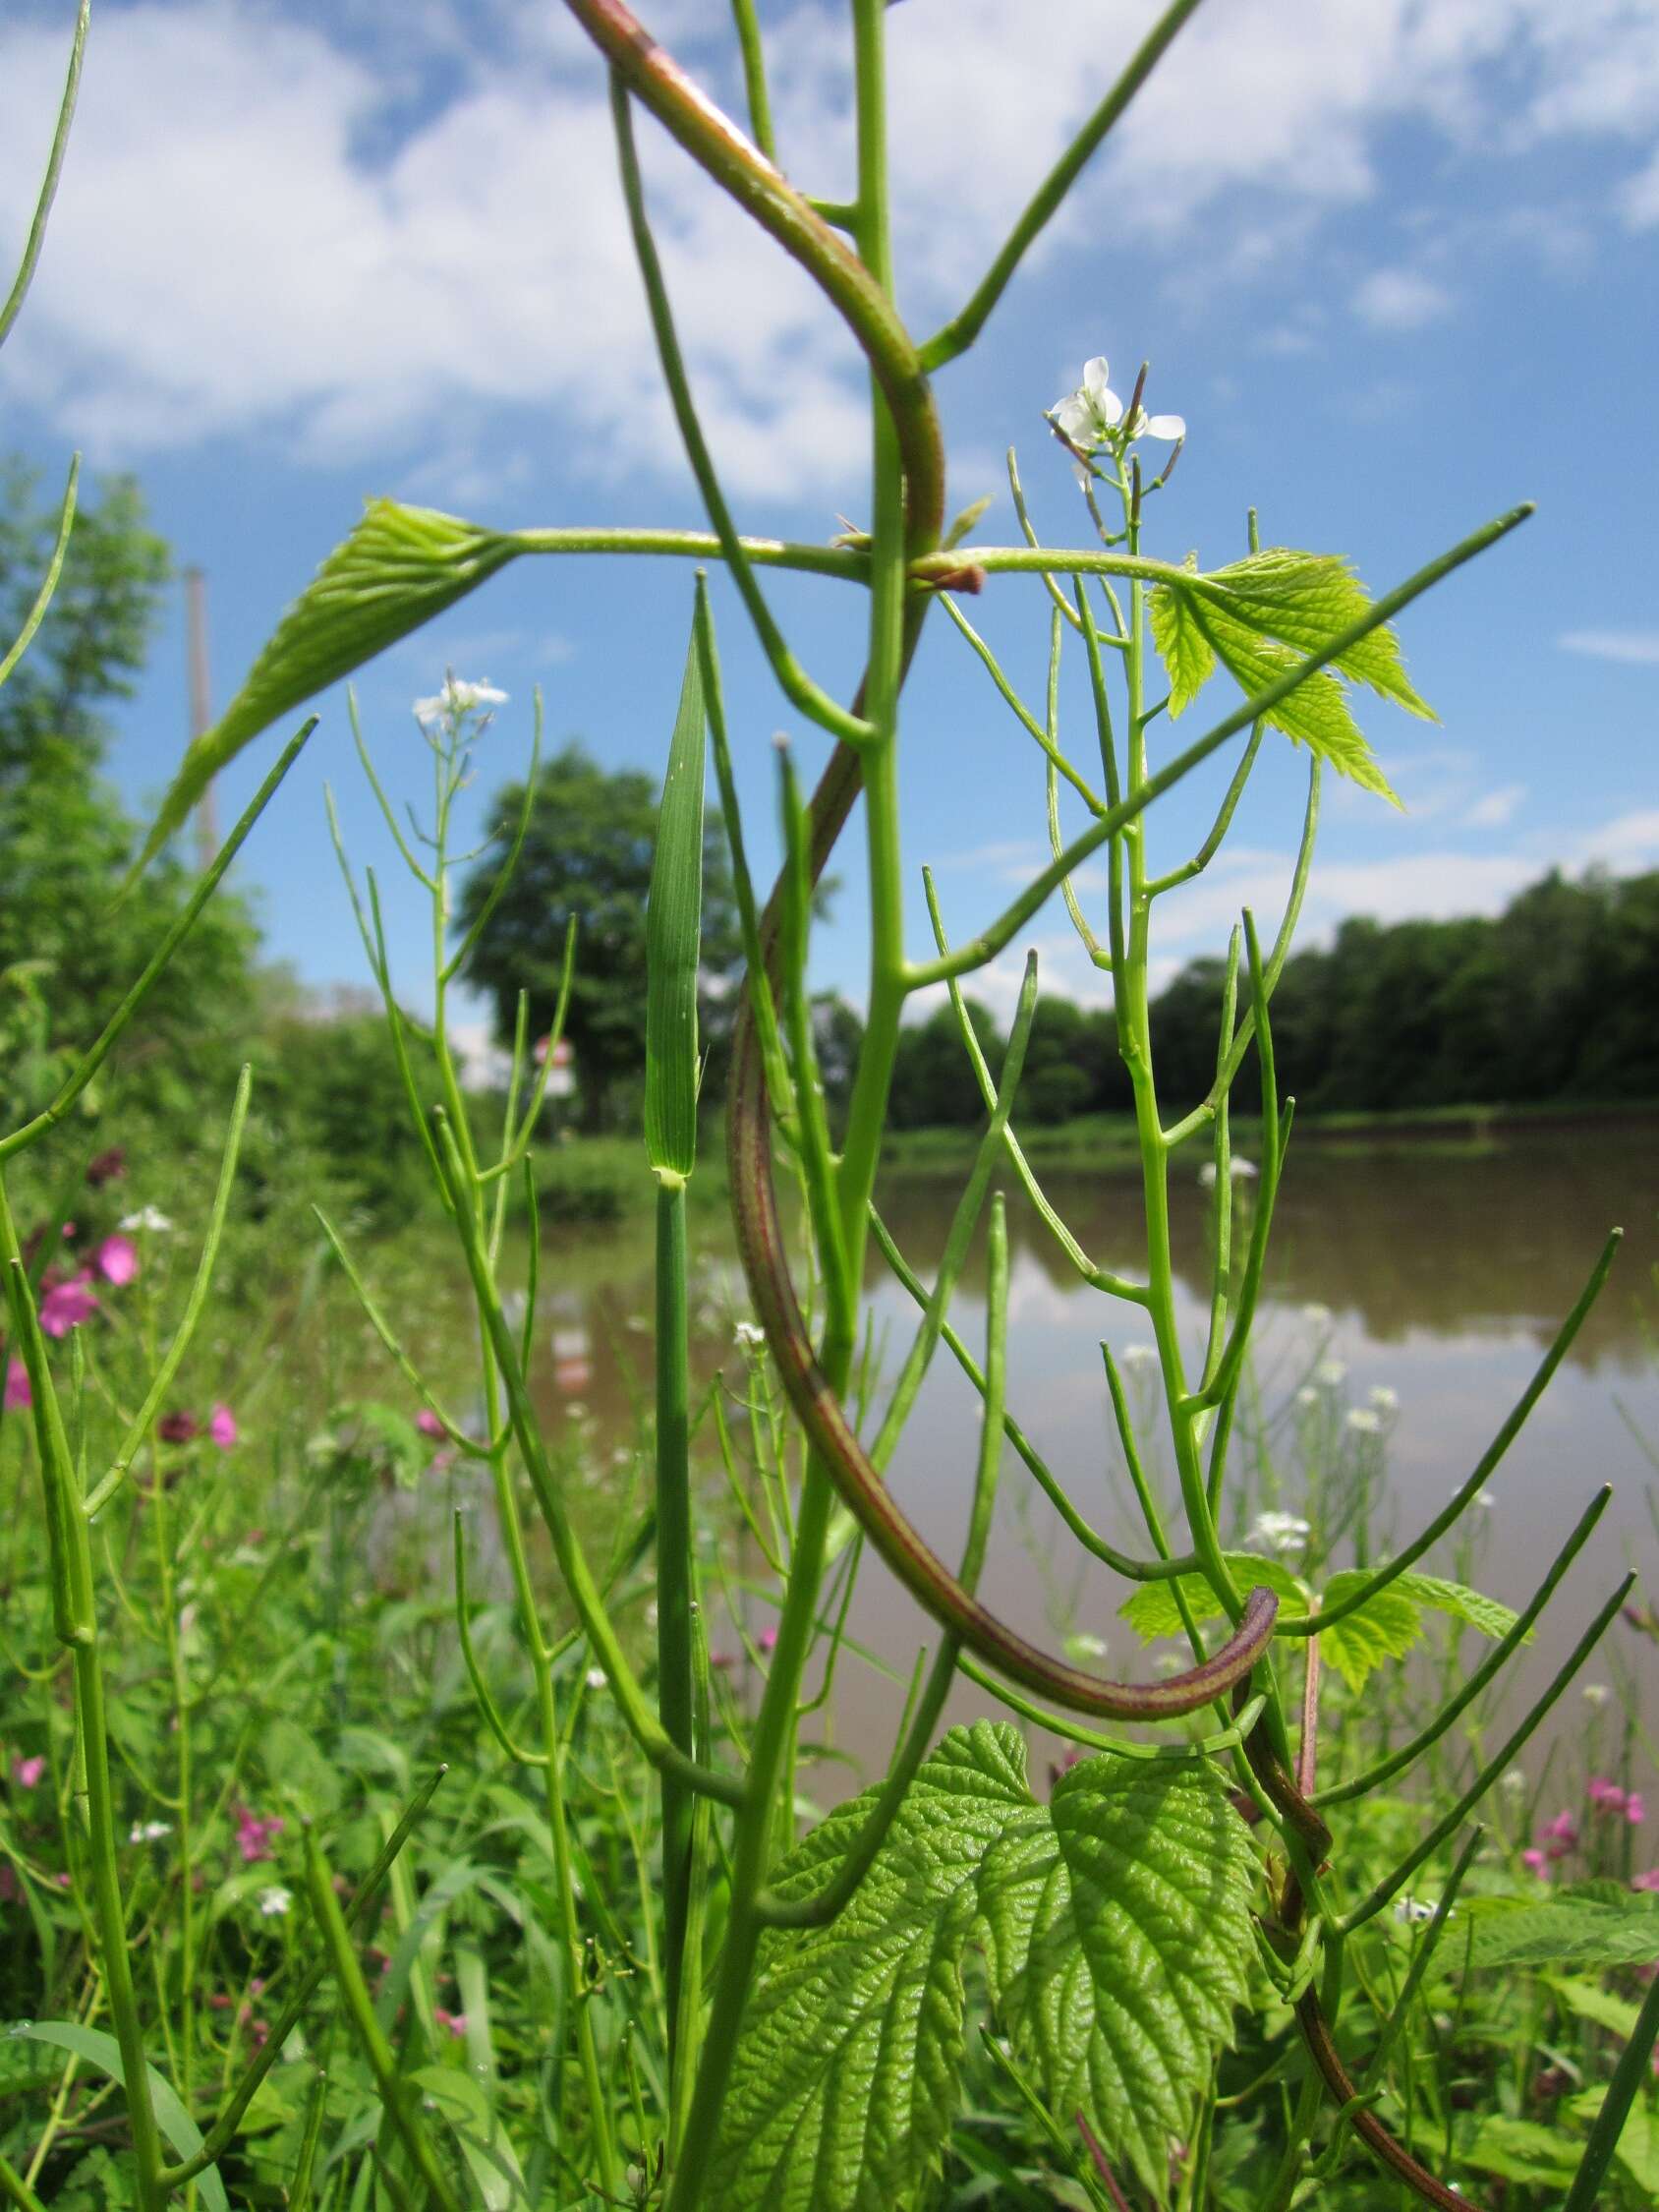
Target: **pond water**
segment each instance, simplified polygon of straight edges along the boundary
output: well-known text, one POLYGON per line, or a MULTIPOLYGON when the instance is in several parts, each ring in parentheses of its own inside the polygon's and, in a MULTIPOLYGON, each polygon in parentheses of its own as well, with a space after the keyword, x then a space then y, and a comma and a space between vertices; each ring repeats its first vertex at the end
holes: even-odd
MULTIPOLYGON (((1294 1157, 1279 1201, 1243 1451, 1264 1490, 1252 1501, 1301 1511, 1309 1472, 1340 1481, 1368 1453, 1382 1472, 1373 1551, 1406 1540, 1463 1479, 1521 1391, 1616 1222, 1628 1231, 1611 1282, 1549 1390, 1494 1477, 1462 1555, 1446 1546, 1427 1563, 1519 1604, 1530 1593, 1595 1486, 1611 1482, 1617 1494, 1522 1661, 1503 1712, 1518 1717, 1525 1685, 1541 1686, 1627 1563, 1659 1586, 1659 1534, 1651 1507, 1659 1449, 1658 1128, 1593 1124, 1473 1150, 1415 1145, 1350 1154, 1309 1145, 1294 1157), (1345 1422, 1376 1391, 1398 1395, 1379 1438, 1345 1422)), ((1147 1548, 1122 1473, 1098 1344, 1126 1356, 1143 1437, 1156 1463, 1155 1371, 1132 1362, 1151 1334, 1144 1314, 1082 1284, 1039 1219, 1010 1194, 1009 1407, 1096 1528, 1126 1549, 1147 1548)), ((554 1261, 544 1405, 555 1427, 575 1415, 611 1438, 630 1421, 629 1396, 649 1374, 650 1237, 581 1231, 570 1272, 554 1261)), ((1144 1677, 1150 1659, 1116 1612, 1126 1587, 1080 1554, 1011 1450, 1005 1456, 985 1597, 1006 1619, 1044 1643, 1080 1631, 1105 1641, 1104 1671, 1144 1677)), ((936 1642, 932 1625, 877 1560, 866 1561, 851 1606, 849 1635, 902 1680, 848 1658, 836 1681, 830 1729, 850 1762, 809 1775, 806 1786, 829 1802, 886 1758, 918 1642, 936 1642)), ((978 1400, 947 1352, 940 1350, 891 1471, 891 1482, 932 1544, 953 1558, 960 1541, 977 1449, 978 1400)), ((1049 1176, 1049 1195, 1095 1261, 1133 1272, 1141 1218, 1135 1176, 1049 1176)), ((912 1264, 929 1279, 956 1194, 953 1182, 889 1179, 880 1196, 885 1219, 912 1264)), ((1194 1162, 1175 1185, 1174 1238, 1183 1332, 1196 1347, 1208 1315, 1204 1206, 1194 1162)), ((743 1374, 720 1286, 738 1280, 716 1225, 702 1231, 710 1283, 697 1351, 704 1373, 743 1374)), ((1650 1714, 1653 1644, 1619 1621, 1579 1680, 1631 1680, 1650 1714)), ((908 1345, 916 1310, 874 1253, 866 1287, 890 1376, 908 1345)), ((983 1249, 968 1266, 951 1317, 970 1347, 984 1344, 983 1249)), ((997 1709, 973 1684, 959 1684, 947 1716, 953 1721, 997 1709)), ((1581 1730, 1591 1713, 1573 1691, 1561 1711, 1581 1730)))

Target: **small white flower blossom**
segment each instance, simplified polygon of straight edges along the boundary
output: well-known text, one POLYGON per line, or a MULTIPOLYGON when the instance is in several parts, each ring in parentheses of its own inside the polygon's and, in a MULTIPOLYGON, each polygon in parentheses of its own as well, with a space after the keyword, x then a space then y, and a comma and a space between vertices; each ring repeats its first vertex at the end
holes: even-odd
POLYGON ((171 1824, 157 1819, 143 1823, 135 1823, 130 1832, 130 1842, 137 1843, 159 1840, 171 1833, 171 1824))
POLYGON ((1375 1385, 1368 1391, 1368 1403, 1380 1413, 1391 1414, 1398 1410, 1400 1404, 1399 1393, 1389 1385, 1375 1385))
MULTIPOLYGON (((1259 1171, 1255 1164, 1243 1157, 1234 1156, 1230 1159, 1230 1176, 1235 1182, 1251 1181, 1258 1176, 1259 1171)), ((1218 1174, 1213 1160, 1205 1163, 1199 1172, 1199 1184, 1206 1189, 1215 1188, 1218 1174)))
POLYGON ((1181 1654, 1173 1651, 1165 1651, 1156 1655, 1153 1660, 1153 1669, 1156 1674, 1167 1677, 1181 1671, 1186 1662, 1181 1654))
POLYGON ((1355 1434, 1370 1435, 1380 1433, 1383 1424, 1381 1415, 1372 1408, 1351 1408, 1345 1416, 1345 1426, 1355 1434))
POLYGON ((1513 1798, 1517 1798, 1526 1794, 1527 1780, 1523 1772, 1517 1768, 1509 1770, 1502 1777, 1499 1786, 1504 1793, 1513 1798))
POLYGON ((1153 1366, 1158 1363, 1159 1356, 1155 1347, 1143 1342, 1135 1342, 1126 1347, 1120 1355, 1120 1365, 1126 1368, 1137 1368, 1153 1366))
POLYGON ((413 702, 414 717, 426 728, 454 726, 468 713, 505 703, 509 695, 486 681, 463 681, 448 674, 440 693, 413 702))
POLYGON ((1478 1508, 1484 1511, 1491 1511, 1496 1505, 1496 1496, 1493 1490, 1483 1487, 1475 1496, 1472 1502, 1478 1508))
POLYGON ((1407 1924, 1424 1922, 1432 1918, 1436 1907, 1429 1901, 1402 1895, 1396 1903, 1394 1910, 1396 1919, 1407 1924))
POLYGON ((154 1234, 165 1234, 171 1232, 173 1225, 171 1218, 152 1204, 146 1204, 142 1208, 121 1218, 119 1226, 123 1232, 146 1232, 154 1234))
POLYGON ((1108 1654, 1109 1647, 1104 1639, 1090 1632, 1076 1632, 1065 1638, 1065 1649, 1068 1657, 1079 1661, 1092 1659, 1104 1659, 1108 1654))
POLYGON ((1252 1541, 1262 1543, 1282 1555, 1293 1554, 1304 1546, 1311 1533, 1310 1523, 1305 1519, 1283 1511, 1269 1510, 1258 1515, 1250 1532, 1252 1541))
POLYGON ((739 1320, 734 1327, 734 1339, 737 1346, 745 1350, 756 1350, 764 1348, 766 1343, 766 1332, 761 1324, 748 1320, 739 1320))
POLYGON ((279 1885, 274 1885, 261 1890, 257 1896, 257 1909, 262 1917, 280 1917, 288 1914, 293 1903, 292 1893, 288 1889, 279 1885))
POLYGON ((1334 1390, 1340 1387, 1346 1377, 1347 1369, 1345 1363, 1335 1359, 1329 1359, 1319 1363, 1314 1370, 1314 1381, 1326 1390, 1334 1390))
POLYGON ((1321 1402, 1321 1394, 1318 1389, 1311 1385, 1304 1385, 1297 1390, 1294 1397, 1294 1403, 1303 1410, 1316 1408, 1321 1402))
POLYGON ((1331 1309, 1327 1305, 1317 1302, 1311 1302, 1304 1305, 1301 1310, 1301 1319, 1309 1328, 1322 1329, 1329 1327, 1333 1317, 1331 1309))
POLYGON ((603 1668, 596 1665, 588 1669, 585 1676, 586 1685, 590 1690, 602 1691, 607 1685, 607 1677, 603 1668))
POLYGON ((1086 362, 1079 388, 1058 401, 1050 413, 1050 420, 1075 451, 1090 454, 1109 444, 1123 445, 1146 436, 1167 442, 1181 442, 1187 434, 1183 418, 1173 414, 1149 415, 1138 407, 1132 424, 1125 421, 1125 406, 1109 385, 1110 367, 1107 358, 1101 355, 1086 362))
POLYGON ((1608 1703, 1611 1697, 1611 1690, 1606 1684, 1593 1682, 1583 1685, 1580 1695, 1583 1701, 1593 1709, 1600 1709, 1608 1703))

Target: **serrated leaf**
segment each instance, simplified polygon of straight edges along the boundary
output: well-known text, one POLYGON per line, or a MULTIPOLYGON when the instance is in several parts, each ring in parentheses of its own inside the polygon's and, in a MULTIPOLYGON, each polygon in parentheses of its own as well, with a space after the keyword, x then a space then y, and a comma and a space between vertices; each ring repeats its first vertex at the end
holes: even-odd
POLYGON ((284 614, 222 719, 190 745, 137 864, 141 871, 187 816, 208 782, 271 723, 443 611, 525 550, 520 542, 439 512, 380 498, 368 501, 362 522, 325 559, 312 582, 284 614))
MULTIPOLYGON (((1205 576, 1200 589, 1247 627, 1276 638, 1305 657, 1367 613, 1372 602, 1344 557, 1273 547, 1205 576)), ((1343 673, 1421 719, 1437 719, 1406 677, 1396 633, 1385 623, 1340 654, 1334 665, 1343 673)))
POLYGON ((1569 1892, 1542 1900, 1483 1898, 1470 1899, 1467 1909, 1474 1924, 1471 1960, 1475 1967, 1538 1967, 1560 1969, 1602 1967, 1659 1962, 1659 1901, 1649 1895, 1630 1893, 1618 1903, 1601 1896, 1577 1899, 1569 1892))
POLYGON ((1201 629, 1191 617, 1191 600, 1186 592, 1161 587, 1153 593, 1150 611, 1154 642, 1167 669, 1171 684, 1170 713, 1173 719, 1180 714, 1215 670, 1215 656, 1201 629))
MULTIPOLYGON (((953 2114, 963 2047, 962 1950, 977 1916, 980 1862, 1010 1821, 1036 1812, 1025 1783, 1023 1744, 1010 1726, 951 1730, 920 1768, 876 1861, 846 1909, 830 1927, 798 1935, 780 1932, 764 1941, 723 2111, 709 2195, 725 2212, 887 2212, 908 2201, 938 2159, 953 2114)), ((789 1856, 774 1885, 786 1896, 813 1894, 832 1876, 874 1803, 873 1791, 836 1811, 789 1856)))
POLYGON ((1494 2113, 1483 2120, 1469 2142, 1459 2149, 1461 2163, 1511 2181, 1556 2187, 1571 2183, 1577 2164, 1578 2147, 1558 2129, 1540 2124, 1494 2113))
MULTIPOLYGON (((68 2021, 48 2020, 16 2024, 11 2034, 73 2052, 113 2078, 125 2089, 125 2065, 117 2039, 111 2033, 68 2021)), ((181 2163, 200 2150, 203 2137, 186 2107, 170 2084, 153 2066, 146 2066, 155 2123, 181 2163)), ((217 2165, 209 2165, 194 2183, 207 2212, 228 2212, 228 2202, 217 2165)))
MULTIPOLYGON (((1413 1598, 1400 1589, 1402 1576, 1350 1615, 1319 1633, 1323 1659, 1338 1668, 1350 1690, 1359 1691, 1372 1671, 1387 1660, 1405 1656, 1417 1641, 1422 1631, 1422 1609, 1413 1598)), ((1333 1578, 1325 1601, 1335 1607, 1345 1584, 1349 1587, 1367 1578, 1351 1571, 1333 1578)))
MULTIPOLYGON (((1628 2111, 1613 2155, 1625 2166, 1651 2201, 1659 2201, 1659 2115, 1638 2096, 1628 2111)), ((1608 2084, 1602 2082, 1571 2099, 1571 2109, 1576 2117, 1590 2124, 1599 2114, 1608 2094, 1608 2084)))
MULTIPOLYGON (((1119 1614, 1145 1643, 1181 1633, 1183 1624, 1174 1594, 1174 1578, 1141 1585, 1118 1609, 1119 1614)), ((1282 1562, 1274 1558, 1242 1552, 1224 1554, 1236 1584, 1241 1590, 1264 1584, 1280 1599, 1281 1612, 1287 1616, 1306 1614, 1309 1600, 1305 1586, 1282 1562)), ((1181 1592, 1196 1622, 1222 1617, 1224 1609, 1205 1577, 1195 1574, 1179 1578, 1181 1592)))
POLYGON ((706 737, 705 709, 695 629, 688 654, 660 802, 647 917, 647 1056, 645 1085, 646 1147, 652 1167, 689 1176, 695 1163, 698 1038, 697 1000, 703 878, 706 737))
POLYGON ((1021 2052, 1035 2062, 1046 2103, 1058 2115, 1084 2111, 1111 2157, 1127 2160, 1154 2191, 1167 2174, 1170 2139, 1189 2135, 1195 2103, 1246 1991, 1250 1898, 1255 1869, 1245 1833, 1213 1768, 1200 1761, 1163 1768, 1106 1758, 1080 1764, 1057 1783, 1050 1807, 1012 1825, 987 1858, 982 1880, 989 1970, 998 2008, 1021 2052))
MULTIPOLYGON (((1343 682, 1328 669, 1311 673, 1263 717, 1265 722, 1316 753, 1348 781, 1400 804, 1354 720, 1343 682)), ((1246 697, 1264 691, 1306 657, 1302 653, 1249 627, 1219 605, 1195 601, 1192 617, 1246 697)))
POLYGON ((1576 2016, 1589 2020, 1628 2040, 1635 2032, 1640 2008, 1632 2002, 1618 1997, 1595 1982, 1547 1976, 1548 1985, 1560 2003, 1576 2016))
MULTIPOLYGON (((1057 2111, 1086 2110, 1109 2152, 1150 2175, 1167 2164, 1169 2136, 1182 2132, 1246 1985, 1253 1856, 1216 1772, 1203 1762, 1157 1768, 1103 1759, 1073 1769, 1044 1807, 1030 1796, 1021 1738, 1010 1726, 953 1729, 921 1768, 871 1870, 841 1918, 828 1928, 765 1941, 722 2117, 710 2196, 729 2212, 894 2212, 924 2191, 955 2113, 963 2046, 962 1951, 971 1940, 983 1944, 993 2001, 1004 2025, 1033 2060, 1041 2092, 1057 2111)), ((813 1894, 831 1877, 874 1803, 874 1791, 833 1815, 790 1856, 775 1885, 787 1896, 813 1894)))
MULTIPOLYGON (((1414 1599, 1419 1605, 1448 1614, 1494 1641, 1500 1641, 1514 1626, 1518 1615, 1506 1604, 1466 1586, 1435 1576, 1408 1571, 1401 1575, 1393 1586, 1414 1599)), ((1533 1632, 1529 1631, 1524 1641, 1533 1641, 1533 1632)))

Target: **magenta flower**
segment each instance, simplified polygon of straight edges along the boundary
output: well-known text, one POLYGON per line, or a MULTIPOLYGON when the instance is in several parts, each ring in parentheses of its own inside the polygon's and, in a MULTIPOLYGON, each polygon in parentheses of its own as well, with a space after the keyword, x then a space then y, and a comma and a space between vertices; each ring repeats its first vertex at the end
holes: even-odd
POLYGON ((467 2020, 464 2013, 452 2013, 442 2007, 433 2005, 433 2017, 437 2024, 446 2029, 455 2037, 463 2037, 467 2029, 467 2020))
POLYGON ((48 1336, 60 1339, 85 1321, 100 1303, 88 1286, 91 1280, 90 1269, 84 1269, 71 1280, 54 1284, 44 1292, 39 1309, 39 1320, 42 1331, 48 1336))
POLYGON ((1640 1826, 1645 1818, 1645 1807, 1644 1800, 1640 1792, 1632 1790, 1627 1796, 1625 1806, 1625 1817, 1631 1826, 1640 1826))
POLYGON ((1626 1812, 1627 1796, 1623 1788, 1611 1780, 1603 1777, 1593 1777, 1588 1783, 1586 1793, 1589 1800, 1599 1813, 1610 1816, 1620 1816, 1626 1812))
POLYGON ((429 1409, 423 1407, 415 1416, 415 1425, 418 1430, 425 1435, 434 1438, 442 1437, 446 1432, 442 1422, 437 1415, 429 1409))
POLYGON ((12 1773, 14 1783, 22 1789, 31 1789, 38 1785, 46 1770, 46 1759, 42 1754, 14 1759, 12 1773))
POLYGON ((1538 1880, 1547 1881, 1551 1879, 1551 1868, 1549 1859, 1543 1850, 1536 1848, 1527 1848, 1520 1854, 1522 1863, 1538 1880))
POLYGON ((130 1283, 139 1271, 139 1256, 137 1247, 129 1237, 113 1233, 100 1244, 95 1254, 95 1268, 112 1286, 123 1287, 130 1283))
POLYGON ((27 1371, 21 1360, 12 1357, 7 1363, 3 1395, 4 1409, 10 1411, 29 1407, 31 1403, 31 1391, 27 1371))
POLYGON ((1659 1892, 1659 1867, 1655 1867, 1633 1877, 1630 1886, 1632 1890, 1639 1892, 1659 1892))
POLYGON ((1564 1811, 1538 1830, 1539 1838, 1551 1859, 1560 1859, 1577 1847, 1579 1837, 1575 1823, 1569 1812, 1564 1811))
POLYGON ((239 1440, 238 1425, 231 1409, 221 1402, 214 1404, 206 1431, 212 1442, 222 1450, 227 1450, 235 1446, 239 1440))
POLYGON ((769 1625, 760 1631, 757 1641, 759 1650, 764 1654, 770 1655, 774 1651, 777 1640, 777 1628, 773 1625, 769 1625))
POLYGON ((244 1806, 236 1809, 236 1839, 245 1863, 252 1864, 274 1857, 270 1839, 282 1833, 285 1825, 281 1817, 258 1817, 244 1806))

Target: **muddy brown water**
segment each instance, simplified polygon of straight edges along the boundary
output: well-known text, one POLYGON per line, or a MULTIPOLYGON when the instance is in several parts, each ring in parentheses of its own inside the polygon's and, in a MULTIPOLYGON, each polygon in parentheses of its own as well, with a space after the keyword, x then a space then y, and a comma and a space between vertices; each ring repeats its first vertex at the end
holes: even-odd
MULTIPOLYGON (((1373 1557, 1410 1537, 1465 1477, 1526 1383, 1615 1223, 1627 1233, 1608 1290, 1494 1478, 1460 1550, 1450 1539, 1427 1563, 1517 1604, 1528 1596, 1596 1484, 1612 1483, 1616 1496, 1516 1672, 1501 1719, 1516 1719, 1628 1564, 1659 1592, 1659 1538, 1651 1504, 1659 1480, 1659 1125, 1569 1130, 1460 1152, 1424 1143, 1363 1154, 1309 1147, 1294 1161, 1281 1195, 1257 1334, 1250 1428, 1240 1450, 1262 1503, 1301 1512, 1310 1476, 1339 1484, 1367 1453, 1379 1474, 1370 1537, 1373 1557), (1372 1412, 1372 1391, 1396 1394, 1379 1437, 1347 1425, 1349 1411, 1372 1412)), ((1122 1473, 1098 1346, 1107 1336, 1126 1368, 1149 1457, 1162 1467, 1153 1372, 1134 1359, 1151 1334, 1145 1315, 1083 1285, 1033 1210, 1010 1193, 1009 1406, 1095 1527, 1124 1548, 1147 1548, 1122 1473)), ((632 1431, 632 1398, 650 1383, 651 1241, 638 1230, 557 1234, 566 1259, 546 1258, 542 1400, 551 1428, 580 1422, 607 1451, 632 1431)), ((1144 1676, 1152 1660, 1117 1615, 1126 1588, 1080 1553, 1012 1452, 1005 1454, 985 1597, 1018 1628, 1052 1644, 1068 1633, 1102 1639, 1104 1671, 1144 1676)), ((876 1559, 864 1563, 848 1619, 849 1636, 901 1681, 848 1655, 836 1681, 830 1728, 838 1756, 805 1775, 804 1788, 829 1803, 885 1761, 918 1644, 936 1642, 932 1625, 876 1559)), ((892 1468, 891 1482, 931 1543, 948 1557, 960 1543, 977 1448, 978 1401, 946 1351, 939 1352, 892 1468)), ((1048 1193, 1094 1260, 1132 1273, 1141 1230, 1134 1174, 1049 1176, 1048 1193)), ((731 1332, 741 1287, 717 1221, 702 1221, 696 1358, 702 1373, 742 1374, 731 1332)), ((950 1180, 888 1178, 880 1196, 885 1217, 910 1261, 930 1278, 956 1194, 950 1180)), ((1182 1333, 1196 1348, 1208 1313, 1204 1201, 1194 1163, 1174 1184, 1174 1241, 1182 1333)), ((1652 1732, 1657 1646, 1619 1621, 1578 1681, 1631 1684, 1652 1732)), ((866 1289, 889 1377, 908 1344, 916 1310, 874 1254, 866 1289)), ((1617 1705, 1596 1712, 1573 1689, 1553 1727, 1562 1780, 1593 1725, 1610 1759, 1617 1705)), ((984 1241, 966 1270, 951 1316, 970 1346, 984 1343, 984 1241)), ((947 1715, 951 1721, 998 1710, 973 1684, 958 1684, 947 1715)), ((745 1601, 754 1631, 772 1616, 755 1597, 745 1601)))

